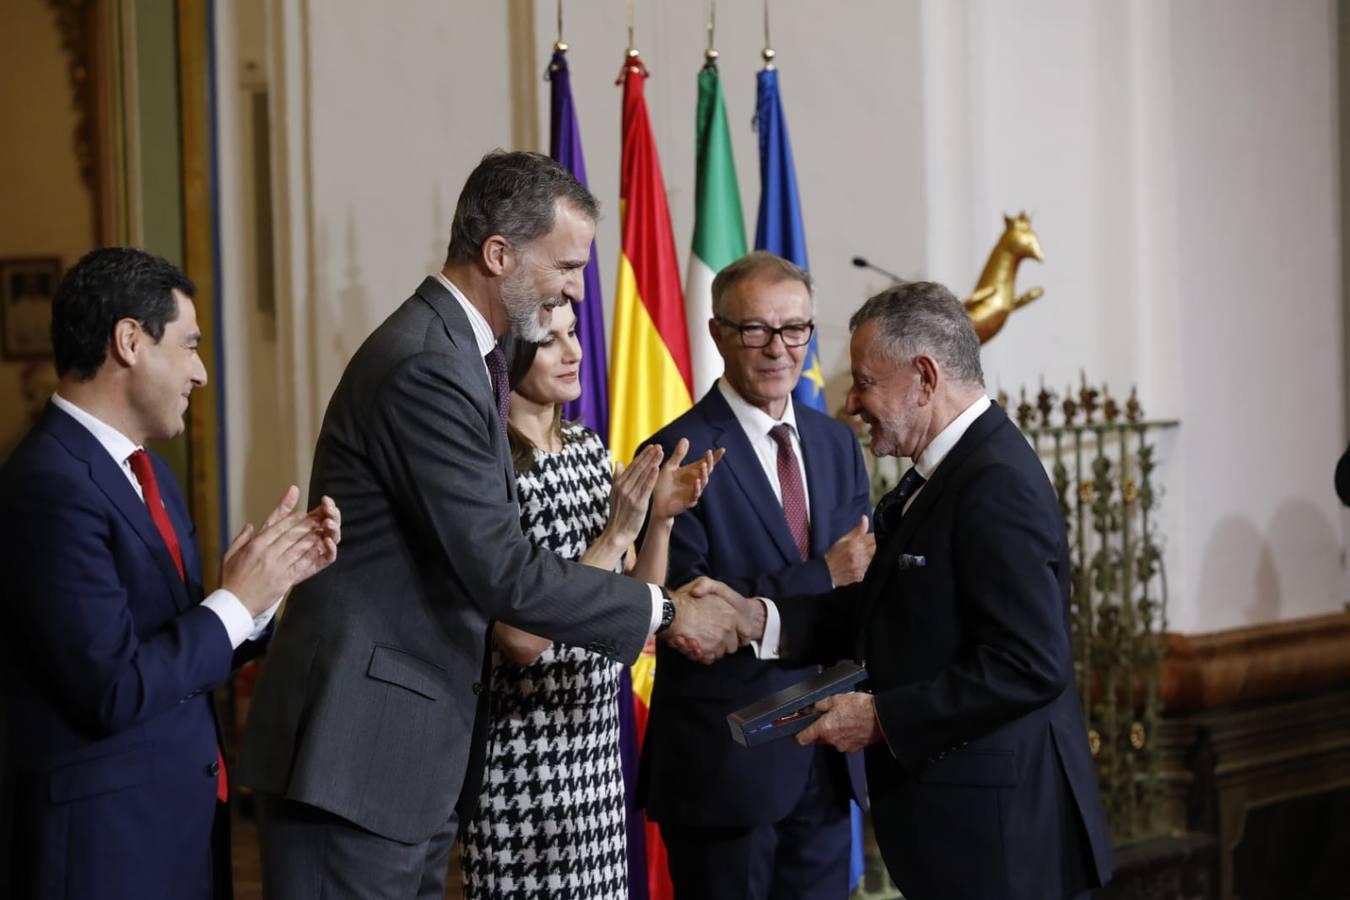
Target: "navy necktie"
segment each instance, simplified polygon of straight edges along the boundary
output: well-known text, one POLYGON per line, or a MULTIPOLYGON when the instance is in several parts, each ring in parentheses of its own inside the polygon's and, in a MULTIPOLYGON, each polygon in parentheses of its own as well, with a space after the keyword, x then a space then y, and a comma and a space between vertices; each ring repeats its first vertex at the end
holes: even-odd
POLYGON ((499 426, 504 437, 506 436, 510 404, 510 392, 505 355, 500 347, 494 347, 484 358, 490 374, 499 416, 499 426))
POLYGON ((926 481, 915 467, 911 467, 900 480, 898 484, 879 501, 873 514, 873 528, 878 545, 883 542, 889 530, 898 524, 907 501, 926 481))

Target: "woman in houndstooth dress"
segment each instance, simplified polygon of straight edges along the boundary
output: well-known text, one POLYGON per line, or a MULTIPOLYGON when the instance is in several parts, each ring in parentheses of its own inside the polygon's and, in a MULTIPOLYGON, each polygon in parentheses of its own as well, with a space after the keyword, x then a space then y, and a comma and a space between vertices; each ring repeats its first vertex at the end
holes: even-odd
MULTIPOLYGON (((495 628, 485 772, 478 806, 463 833, 463 862, 467 900, 538 897, 624 900, 628 897, 623 785, 619 754, 619 663, 581 647, 552 642, 500 623, 495 628)), ((681 449, 663 467, 654 448, 611 479, 608 454, 596 433, 578 424, 561 422, 561 404, 578 396, 577 373, 581 356, 570 304, 555 308, 550 334, 541 344, 514 343, 508 350, 512 396, 510 431, 523 529, 530 541, 565 558, 618 571, 652 503, 652 523, 632 574, 653 584, 663 582, 672 517, 695 503, 717 459, 710 457, 679 468, 681 449)))

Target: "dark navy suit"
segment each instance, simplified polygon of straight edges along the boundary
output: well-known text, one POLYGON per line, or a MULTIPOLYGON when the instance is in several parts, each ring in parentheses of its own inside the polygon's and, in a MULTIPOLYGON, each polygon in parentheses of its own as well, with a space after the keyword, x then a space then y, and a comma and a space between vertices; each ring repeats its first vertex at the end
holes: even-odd
POLYGON ((187 509, 170 471, 157 456, 153 462, 164 503, 180 542, 186 580, 181 577, 146 507, 121 467, 86 428, 51 404, 0 471, 0 571, 4 571, 4 718, 6 774, 14 792, 9 881, 5 895, 20 898, 170 898, 188 900, 228 895, 228 868, 213 863, 213 854, 227 848, 228 833, 216 827, 217 727, 209 691, 227 680, 233 665, 261 647, 249 640, 236 655, 221 619, 202 605, 201 563, 187 509))
POLYGON ((1076 896, 1110 878, 1112 850, 1073 674, 1069 617, 1070 559, 1063 519, 1041 463, 1023 436, 996 404, 978 417, 942 461, 900 519, 878 522, 878 549, 864 581, 826 596, 777 600, 783 629, 781 649, 797 657, 822 660, 857 653, 867 660, 883 740, 866 750, 868 783, 876 838, 890 873, 908 900, 1045 900, 1076 896), (924 567, 899 568, 900 554, 925 557, 924 567))
MULTIPOLYGON (((658 663, 643 751, 641 787, 649 817, 661 824, 663 835, 695 829, 741 829, 780 822, 798 807, 808 787, 824 794, 836 807, 831 827, 813 835, 807 852, 826 857, 842 866, 837 884, 814 883, 808 872, 820 870, 809 860, 776 856, 767 862, 770 870, 749 873, 750 885, 736 882, 736 859, 719 865, 714 844, 696 848, 700 867, 721 867, 723 875, 710 887, 693 874, 682 878, 679 848, 671 846, 671 872, 678 893, 682 882, 700 884, 699 892, 725 890, 732 897, 763 896, 761 878, 794 879, 800 896, 839 897, 847 892, 848 821, 846 799, 866 800, 860 753, 846 758, 835 751, 800 747, 788 740, 746 749, 731 740, 726 714, 815 673, 816 666, 757 660, 749 647, 705 667, 657 643, 658 663)), ((870 511, 869 482, 857 440, 844 424, 797 404, 795 411, 810 509, 810 560, 803 561, 773 490, 743 428, 716 385, 693 408, 650 439, 668 452, 681 436, 690 439, 690 459, 711 448, 725 447, 727 452, 696 507, 676 518, 671 538, 668 583, 681 584, 699 575, 714 576, 745 595, 770 597, 829 590, 832 584, 823 553, 870 511)))

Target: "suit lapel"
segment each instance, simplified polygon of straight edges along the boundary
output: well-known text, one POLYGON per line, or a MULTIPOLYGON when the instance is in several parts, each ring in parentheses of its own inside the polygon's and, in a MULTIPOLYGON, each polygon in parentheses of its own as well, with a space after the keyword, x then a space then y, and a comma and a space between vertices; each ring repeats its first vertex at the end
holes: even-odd
POLYGON ((782 505, 775 496, 758 458, 743 429, 718 388, 714 385, 702 402, 714 435, 713 446, 724 446, 728 452, 718 468, 726 467, 745 496, 748 505, 756 514, 786 561, 795 562, 800 560, 800 554, 782 511, 782 505))
POLYGON ((932 478, 925 484, 908 511, 903 515, 896 533, 896 549, 906 546, 928 512, 934 508, 953 473, 958 470, 975 447, 979 446, 997 427, 1008 421, 1006 415, 996 404, 991 404, 989 408, 974 421, 939 465, 932 478))
POLYGON ((928 514, 935 508, 949 482, 975 447, 979 446, 997 428, 1008 421, 1006 415, 997 404, 993 404, 974 421, 947 455, 902 516, 899 525, 875 555, 866 580, 867 590, 862 609, 864 627, 869 620, 882 590, 888 585, 894 572, 892 566, 898 559, 901 550, 907 547, 928 514))
MULTIPOLYGON (((185 608, 191 603, 186 586, 161 535, 156 527, 144 502, 137 494, 119 465, 89 431, 64 412, 49 403, 42 425, 75 456, 88 464, 90 478, 140 537, 169 584, 176 608, 185 608)), ((179 532, 180 546, 187 538, 189 533, 179 532)), ((174 522, 175 529, 181 526, 174 522)))
POLYGON ((833 481, 824 477, 824 466, 812 466, 811 460, 827 460, 829 456, 822 431, 810 419, 799 414, 797 418, 798 433, 802 451, 801 466, 809 492, 809 521, 812 557, 823 555, 830 545, 830 512, 836 509, 837 500, 831 489, 833 481))
POLYGON ((467 315, 458 301, 435 276, 427 276, 415 293, 431 307, 442 321, 447 335, 456 348, 462 350, 466 359, 463 367, 469 370, 466 376, 472 385, 476 385, 489 412, 489 421, 493 434, 491 438, 505 472, 509 498, 514 503, 517 499, 514 471, 509 444, 500 437, 501 431, 497 423, 496 398, 483 358, 478 352, 477 341, 467 315))

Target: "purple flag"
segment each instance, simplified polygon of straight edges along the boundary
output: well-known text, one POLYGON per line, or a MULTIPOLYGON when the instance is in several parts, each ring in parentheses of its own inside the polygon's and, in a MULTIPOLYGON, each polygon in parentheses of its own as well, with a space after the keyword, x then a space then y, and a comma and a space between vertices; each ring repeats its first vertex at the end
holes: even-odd
MULTIPOLYGON (((563 412, 564 418, 579 421, 600 435, 601 440, 607 444, 609 431, 609 399, 603 307, 594 241, 584 273, 585 302, 574 305, 577 321, 577 333, 583 354, 579 376, 581 393, 578 399, 565 405, 563 412)), ((546 76, 551 82, 551 124, 550 155, 577 178, 583 186, 588 185, 581 141, 570 84, 570 76, 564 51, 555 50, 546 76)))
MULTIPOLYGON (((563 413, 565 418, 579 421, 597 433, 603 442, 608 443, 609 427, 609 399, 603 307, 594 241, 584 273, 585 302, 573 306, 577 317, 577 332, 583 355, 579 377, 582 392, 578 399, 565 405, 563 413)), ((630 674, 624 666, 618 691, 620 754, 625 790, 625 813, 629 900, 648 900, 648 889, 643 812, 637 803, 638 743, 630 674)), ((555 49, 546 76, 551 82, 551 122, 550 155, 577 178, 583 186, 587 185, 583 151, 570 84, 570 75, 564 51, 555 49)))

